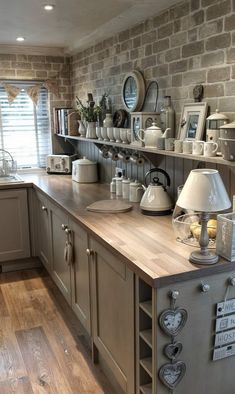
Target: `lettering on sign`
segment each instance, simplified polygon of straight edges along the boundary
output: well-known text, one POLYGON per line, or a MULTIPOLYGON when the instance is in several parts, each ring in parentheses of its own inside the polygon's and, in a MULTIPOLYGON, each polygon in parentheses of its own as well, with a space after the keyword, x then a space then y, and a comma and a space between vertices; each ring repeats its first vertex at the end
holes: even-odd
POLYGON ((235 342, 235 330, 230 330, 228 331, 222 332, 218 334, 216 334, 215 339, 215 347, 220 346, 222 346, 231 343, 235 342))
POLYGON ((230 329, 235 328, 235 314, 227 316, 224 317, 218 318, 217 317, 216 324, 216 333, 226 330, 230 329))
POLYGON ((235 314, 235 299, 232 299, 225 302, 222 302, 217 304, 217 316, 220 316, 233 313, 234 312, 235 314))
POLYGON ((235 355, 235 344, 231 344, 220 348, 214 349, 213 354, 213 361, 219 360, 225 358, 235 355))

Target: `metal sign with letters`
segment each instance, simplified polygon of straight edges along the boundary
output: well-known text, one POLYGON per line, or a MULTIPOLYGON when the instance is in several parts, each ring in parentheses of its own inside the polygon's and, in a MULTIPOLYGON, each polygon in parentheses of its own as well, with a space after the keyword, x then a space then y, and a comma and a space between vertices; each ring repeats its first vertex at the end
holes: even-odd
POLYGON ((216 333, 226 330, 230 329, 235 328, 235 314, 227 316, 226 316, 219 318, 216 319, 216 333))
POLYGON ((220 348, 214 349, 213 354, 213 361, 219 360, 225 358, 235 355, 235 344, 231 344, 220 348))
POLYGON ((223 302, 217 304, 217 312, 216 316, 220 316, 228 314, 235 313, 235 299, 230 299, 230 300, 223 302))
POLYGON ((216 334, 215 339, 215 347, 221 346, 235 342, 235 330, 228 330, 230 331, 226 331, 216 334))

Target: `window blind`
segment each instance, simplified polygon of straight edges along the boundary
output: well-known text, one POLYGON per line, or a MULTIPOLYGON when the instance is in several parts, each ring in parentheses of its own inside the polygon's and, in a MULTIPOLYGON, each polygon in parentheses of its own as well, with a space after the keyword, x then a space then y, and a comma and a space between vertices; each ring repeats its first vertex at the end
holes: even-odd
POLYGON ((49 119, 49 112, 48 93, 46 89, 41 87, 37 106, 35 105, 27 94, 25 89, 30 86, 34 85, 35 83, 31 81, 31 83, 12 83, 13 85, 21 88, 20 92, 15 99, 13 103, 9 104, 7 94, 4 88, 0 86, 0 148, 9 151, 17 163, 18 168, 45 167, 46 165, 46 156, 51 153, 51 137, 49 119))

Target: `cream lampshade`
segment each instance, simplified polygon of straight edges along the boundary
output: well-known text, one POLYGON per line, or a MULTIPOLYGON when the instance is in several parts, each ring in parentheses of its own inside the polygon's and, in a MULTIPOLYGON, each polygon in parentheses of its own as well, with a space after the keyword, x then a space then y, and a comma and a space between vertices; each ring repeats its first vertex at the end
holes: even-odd
POLYGON ((197 251, 193 251, 190 256, 189 260, 194 263, 199 264, 213 264, 218 261, 218 257, 215 253, 208 249, 208 245, 209 239, 207 229, 207 224, 209 217, 209 213, 214 212, 218 212, 227 209, 231 206, 231 203, 222 180, 218 171, 213 169, 196 169, 191 171, 180 194, 176 204, 182 208, 199 212, 201 213, 201 232, 199 242, 201 249, 197 251))

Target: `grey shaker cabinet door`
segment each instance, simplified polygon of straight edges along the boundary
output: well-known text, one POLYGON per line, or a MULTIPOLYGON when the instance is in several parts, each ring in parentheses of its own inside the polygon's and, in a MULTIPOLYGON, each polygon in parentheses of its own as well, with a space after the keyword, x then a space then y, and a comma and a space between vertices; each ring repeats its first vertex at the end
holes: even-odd
POLYGON ((11 189, 9 190, 4 190, 0 191, 0 224, 1 228, 0 231, 0 262, 30 257, 29 223, 28 218, 27 189, 11 189))
POLYGON ((72 306, 73 310, 85 328, 88 333, 91 334, 90 313, 90 276, 89 263, 87 254, 88 242, 88 237, 87 233, 83 228, 69 218, 69 227, 71 231, 72 236, 73 248, 73 259, 71 276, 72 296, 72 306))
POLYGON ((67 237, 63 227, 66 226, 68 227, 68 218, 66 214, 60 209, 56 206, 51 204, 50 213, 51 242, 52 250, 52 277, 66 299, 70 305, 71 303, 71 269, 70 265, 66 262, 65 255, 65 248, 67 237))
POLYGON ((51 273, 51 248, 50 225, 50 209, 49 204, 47 198, 37 191, 35 199, 36 210, 37 226, 37 236, 38 240, 37 245, 39 258, 47 270, 51 273))
POLYGON ((134 274, 126 267, 127 266, 95 240, 91 237, 90 247, 92 252, 91 256, 92 274, 92 330, 93 340, 98 352, 108 365, 122 389, 125 393, 134 394, 134 334, 134 274))

